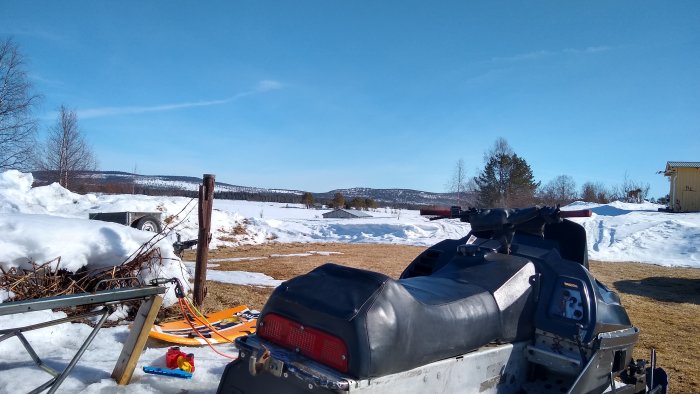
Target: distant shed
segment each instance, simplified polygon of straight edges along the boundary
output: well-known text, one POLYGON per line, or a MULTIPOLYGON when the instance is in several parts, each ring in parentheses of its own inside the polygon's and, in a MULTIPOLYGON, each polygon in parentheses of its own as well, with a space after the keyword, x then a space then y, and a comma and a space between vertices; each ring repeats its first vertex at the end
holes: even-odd
POLYGON ((349 209, 336 209, 321 215, 325 218, 364 218, 373 217, 370 215, 365 212, 357 210, 349 209))
POLYGON ((666 165, 664 175, 669 177, 670 184, 669 203, 670 210, 674 212, 687 212, 700 211, 700 162, 687 162, 669 161, 666 165))

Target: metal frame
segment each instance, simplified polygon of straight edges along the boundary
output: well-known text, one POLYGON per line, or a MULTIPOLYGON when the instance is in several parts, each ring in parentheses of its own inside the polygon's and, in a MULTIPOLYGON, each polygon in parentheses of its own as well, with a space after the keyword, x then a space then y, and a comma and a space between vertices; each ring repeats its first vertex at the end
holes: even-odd
POLYGON ((57 308, 67 308, 88 305, 102 305, 101 309, 69 317, 56 319, 41 323, 26 326, 0 330, 0 343, 15 336, 20 341, 34 362, 39 368, 53 376, 53 378, 31 391, 31 394, 39 393, 49 388, 48 393, 54 393, 70 373, 104 324, 110 313, 112 305, 134 300, 147 300, 164 293, 166 288, 157 286, 130 288, 124 288, 94 292, 21 301, 0 303, 0 316, 57 308), (79 320, 90 316, 101 316, 95 326, 64 370, 59 372, 48 366, 42 360, 22 333, 55 325, 79 320))

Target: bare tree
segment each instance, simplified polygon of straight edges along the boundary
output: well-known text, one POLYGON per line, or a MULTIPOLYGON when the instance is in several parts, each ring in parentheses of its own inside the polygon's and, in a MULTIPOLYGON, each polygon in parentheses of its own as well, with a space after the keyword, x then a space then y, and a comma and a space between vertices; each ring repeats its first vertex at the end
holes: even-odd
POLYGON ((538 194, 540 201, 547 205, 564 205, 570 203, 577 199, 576 185, 574 180, 571 176, 565 175, 559 175, 541 188, 538 194))
POLYGON ((466 186, 466 172, 464 166, 464 161, 460 158, 456 163, 451 177, 446 185, 446 189, 451 193, 455 193, 457 196, 456 200, 458 205, 461 205, 461 194, 464 190, 466 186))
POLYGON ((456 201, 457 205, 464 207, 473 203, 472 193, 474 188, 473 181, 474 180, 468 177, 465 169, 464 160, 460 158, 455 164, 452 176, 446 185, 446 189, 450 192, 456 194, 456 201))
POLYGON ((608 188, 603 184, 599 182, 594 183, 589 181, 582 185, 581 194, 581 200, 588 202, 594 202, 604 204, 608 203, 615 200, 615 195, 616 193, 608 188))
POLYGON ((628 202, 639 203, 643 202, 648 196, 650 185, 649 183, 643 184, 645 183, 640 182, 630 179, 627 172, 625 172, 624 177, 623 184, 620 186, 619 195, 618 197, 624 199, 628 202))
POLYGON ((505 138, 499 136, 495 141, 491 149, 485 151, 483 157, 484 163, 488 163, 492 157, 506 156, 510 156, 514 155, 514 151, 505 138))
POLYGON ((0 169, 16 169, 25 170, 29 169, 32 163, 34 148, 36 141, 36 122, 32 115, 32 110, 39 100, 39 96, 32 93, 32 86, 24 69, 25 63, 23 57, 14 41, 9 38, 0 41, 0 169))
POLYGON ((59 111, 58 123, 51 128, 38 165, 41 170, 48 171, 53 178, 52 180, 67 188, 72 185, 78 172, 95 170, 97 166, 96 160, 91 148, 86 142, 82 133, 79 128, 76 112, 68 109, 62 105, 59 111))

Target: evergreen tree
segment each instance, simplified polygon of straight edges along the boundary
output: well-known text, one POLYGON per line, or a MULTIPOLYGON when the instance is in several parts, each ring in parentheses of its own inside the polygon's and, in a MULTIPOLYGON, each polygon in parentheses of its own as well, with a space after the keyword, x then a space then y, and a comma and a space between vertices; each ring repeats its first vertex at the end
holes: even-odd
POLYGON ((345 199, 342 193, 338 192, 336 192, 332 201, 332 204, 334 208, 343 208, 345 205, 345 199))
POLYGON ((354 209, 360 210, 366 207, 364 198, 356 197, 352 199, 350 203, 350 206, 354 209))
POLYGON ((376 209, 378 206, 377 202, 375 201, 371 198, 365 198, 365 208, 368 209, 376 209))
POLYGON ((314 203, 314 199, 313 195, 309 192, 305 192, 302 196, 301 203, 305 205, 307 209, 313 207, 314 203))
POLYGON ((495 148, 487 158, 485 168, 474 180, 477 187, 478 202, 481 207, 500 207, 509 208, 533 205, 535 192, 539 185, 534 179, 531 168, 524 159, 513 153, 509 146, 495 148))

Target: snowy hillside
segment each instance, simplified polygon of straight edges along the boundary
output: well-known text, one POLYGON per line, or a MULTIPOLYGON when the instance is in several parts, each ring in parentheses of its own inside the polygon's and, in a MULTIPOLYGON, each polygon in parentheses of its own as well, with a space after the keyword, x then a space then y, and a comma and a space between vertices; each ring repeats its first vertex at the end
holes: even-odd
MULTIPOLYGON (((148 190, 148 194, 163 194, 184 195, 177 191, 188 192, 195 195, 202 180, 196 177, 161 175, 144 175, 113 171, 93 171, 81 173, 80 177, 90 184, 101 185, 111 184, 134 185, 136 189, 148 190)), ((325 192, 312 192, 315 199, 319 201, 332 199, 336 192, 342 193, 345 197, 350 199, 355 197, 370 198, 383 204, 395 205, 399 204, 418 205, 450 205, 454 203, 456 196, 452 193, 441 193, 429 192, 407 189, 385 189, 363 188, 338 189, 325 192)), ((276 196, 282 199, 276 200, 287 202, 292 195, 295 201, 299 201, 304 191, 283 189, 274 189, 234 185, 218 181, 215 185, 215 193, 223 193, 229 195, 225 198, 234 198, 249 199, 242 196, 246 195, 258 196, 276 196)), ((48 173, 39 171, 34 173, 35 180, 40 184, 48 184, 51 178, 48 173)))
MULTIPOLYGON (((133 183, 137 185, 148 187, 153 189, 178 190, 197 192, 201 182, 201 178, 182 176, 150 175, 143 175, 114 171, 90 171, 81 173, 80 178, 87 179, 92 183, 133 183)), ((216 182, 215 192, 234 192, 268 194, 292 194, 301 195, 303 191, 280 189, 270 189, 254 187, 233 185, 221 182, 216 182)), ((35 179, 41 183, 46 183, 49 177, 48 173, 39 171, 34 174, 35 179)))

